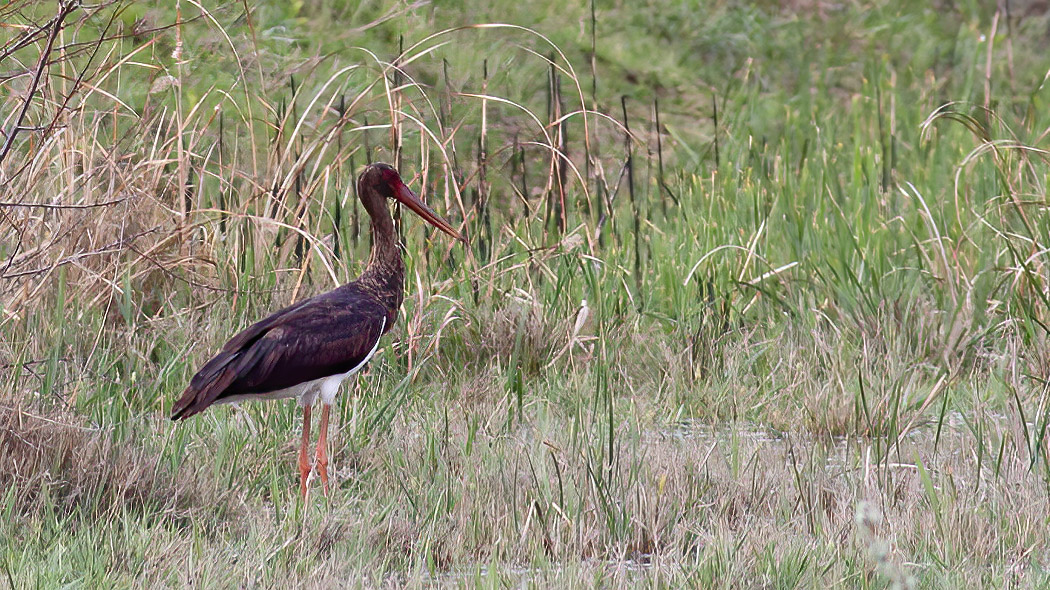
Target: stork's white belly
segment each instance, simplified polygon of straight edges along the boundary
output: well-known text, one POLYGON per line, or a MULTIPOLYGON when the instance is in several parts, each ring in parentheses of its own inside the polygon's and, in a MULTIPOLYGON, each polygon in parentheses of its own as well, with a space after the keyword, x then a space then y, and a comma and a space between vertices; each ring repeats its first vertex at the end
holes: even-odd
MULTIPOLYGON (((331 405, 338 391, 342 381, 360 371, 376 352, 380 341, 378 337, 373 347, 362 361, 347 372, 333 375, 302 383, 284 389, 263 393, 242 394, 221 398, 215 403, 219 404, 236 403, 243 401, 266 400, 276 400, 296 397, 300 406, 310 406, 315 402, 319 394, 324 405, 331 405)), ((380 330, 380 335, 385 325, 385 317, 380 330)))

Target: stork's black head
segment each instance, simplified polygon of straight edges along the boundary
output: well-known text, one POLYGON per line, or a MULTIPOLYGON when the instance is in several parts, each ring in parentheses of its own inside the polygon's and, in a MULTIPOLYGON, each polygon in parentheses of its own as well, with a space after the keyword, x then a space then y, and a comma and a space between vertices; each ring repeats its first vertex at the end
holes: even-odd
POLYGON ((385 209, 385 199, 393 199, 402 203, 429 223, 453 237, 463 241, 467 241, 454 228, 423 203, 419 199, 403 181, 397 171, 390 165, 383 163, 375 163, 366 167, 359 177, 358 182, 358 190, 359 196, 370 215, 388 214, 385 209))

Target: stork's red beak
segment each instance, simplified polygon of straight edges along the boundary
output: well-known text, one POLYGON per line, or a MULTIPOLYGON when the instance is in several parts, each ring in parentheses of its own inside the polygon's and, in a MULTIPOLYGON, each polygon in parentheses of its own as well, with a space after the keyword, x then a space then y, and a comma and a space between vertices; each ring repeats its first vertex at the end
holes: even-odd
POLYGON ((452 227, 449 223, 444 220, 435 212, 419 200, 416 194, 401 181, 398 186, 394 191, 395 198, 432 225, 453 237, 466 243, 468 241, 452 227))

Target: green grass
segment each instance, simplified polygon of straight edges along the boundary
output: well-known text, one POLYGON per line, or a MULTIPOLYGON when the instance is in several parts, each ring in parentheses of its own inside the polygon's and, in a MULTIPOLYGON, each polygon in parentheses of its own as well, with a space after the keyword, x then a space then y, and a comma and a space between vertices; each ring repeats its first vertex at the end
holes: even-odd
MULTIPOLYGON (((0 587, 311 586, 850 588, 1050 587, 1050 474, 1047 451, 1050 310, 1047 200, 1045 45, 1047 16, 1015 7, 1010 19, 975 1, 937 10, 912 3, 653 2, 612 6, 556 3, 352 3, 322 1, 199 10, 128 2, 73 12, 0 175, 0 587), (351 179, 366 161, 397 162, 410 184, 472 237, 470 247, 451 244, 407 214, 402 218, 409 283, 403 315, 368 372, 343 392, 332 425, 332 497, 298 500, 296 458, 300 419, 292 402, 215 408, 183 424, 166 420, 170 405, 202 362, 234 332, 288 302, 331 288, 359 272, 370 245, 351 179), (590 317, 574 335, 577 310, 585 298, 590 317), (573 163, 559 177, 557 148, 573 163)), ((29 74, 0 79, 5 132, 26 100, 29 74)), ((16 51, 4 37, 4 72, 34 72, 47 35, 16 51)), ((1 20, 29 27, 53 17, 54 6, 26 2, 4 7, 1 20)))

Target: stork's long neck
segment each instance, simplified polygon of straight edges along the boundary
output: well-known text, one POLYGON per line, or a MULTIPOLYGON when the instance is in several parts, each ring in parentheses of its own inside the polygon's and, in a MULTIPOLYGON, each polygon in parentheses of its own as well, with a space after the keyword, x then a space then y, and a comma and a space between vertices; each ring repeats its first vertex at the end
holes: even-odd
POLYGON ((359 278, 360 283, 368 289, 389 308, 391 314, 387 325, 392 325, 403 300, 404 294, 404 266, 393 223, 388 207, 385 202, 376 210, 371 212, 371 220, 372 248, 370 258, 365 270, 359 278))

